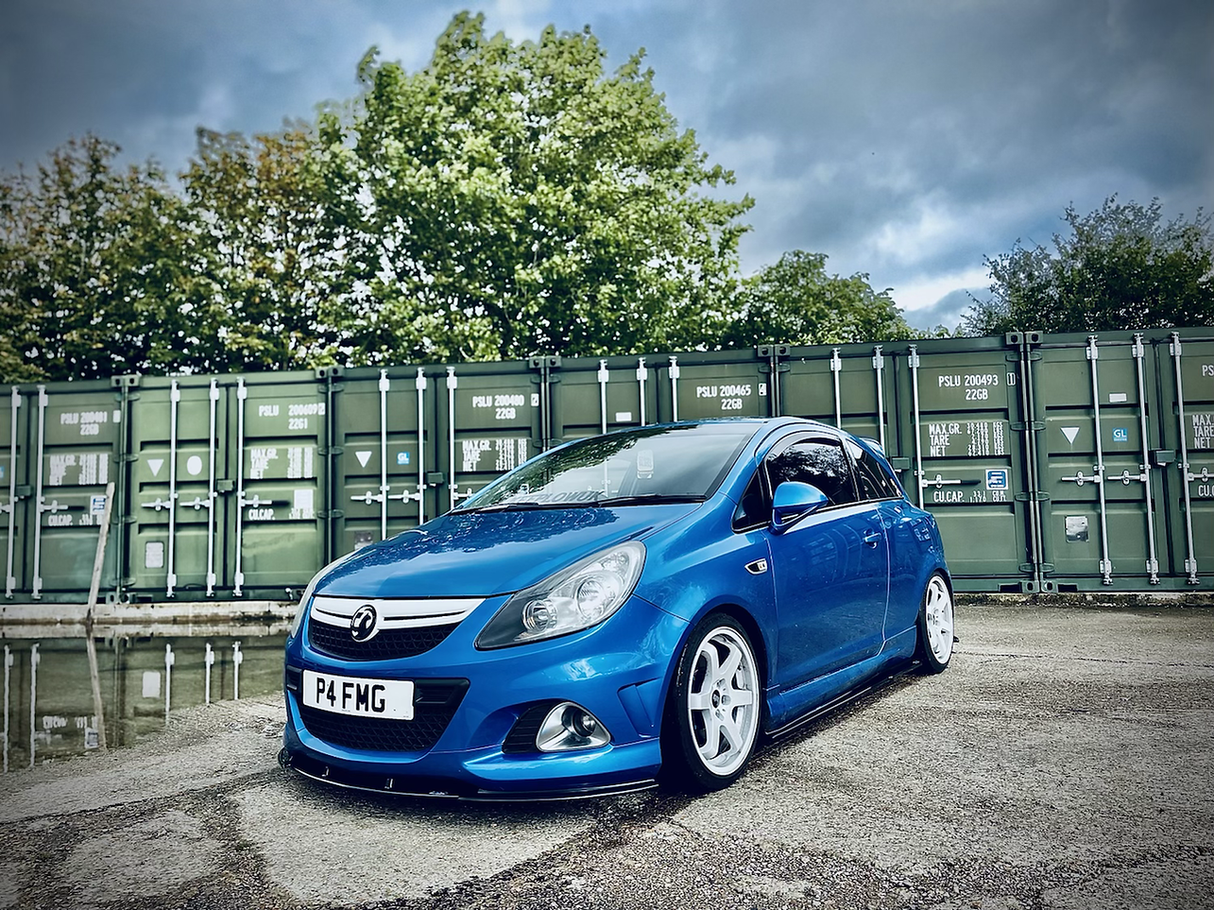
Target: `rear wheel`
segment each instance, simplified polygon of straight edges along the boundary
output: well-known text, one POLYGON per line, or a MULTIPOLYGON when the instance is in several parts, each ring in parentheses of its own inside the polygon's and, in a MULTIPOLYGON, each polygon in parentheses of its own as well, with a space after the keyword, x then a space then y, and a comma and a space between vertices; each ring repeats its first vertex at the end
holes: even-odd
POLYGON ((748 635, 738 622, 726 614, 712 613, 696 626, 678 662, 663 724, 663 781, 687 789, 705 791, 725 788, 742 774, 754 750, 760 722, 760 676, 748 635))
POLYGON ((924 673, 940 673, 947 667, 953 651, 955 628, 952 594, 943 575, 937 572, 929 579, 921 602, 917 623, 918 640, 916 654, 924 673))

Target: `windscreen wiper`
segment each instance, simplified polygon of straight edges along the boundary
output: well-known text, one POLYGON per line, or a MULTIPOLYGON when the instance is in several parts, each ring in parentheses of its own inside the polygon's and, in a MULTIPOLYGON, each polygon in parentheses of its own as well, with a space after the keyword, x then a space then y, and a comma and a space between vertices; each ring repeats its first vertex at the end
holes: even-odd
POLYGON ((610 506, 681 503, 697 503, 705 501, 706 497, 702 495, 686 494, 674 494, 646 493, 612 497, 596 500, 593 504, 597 506, 610 506))

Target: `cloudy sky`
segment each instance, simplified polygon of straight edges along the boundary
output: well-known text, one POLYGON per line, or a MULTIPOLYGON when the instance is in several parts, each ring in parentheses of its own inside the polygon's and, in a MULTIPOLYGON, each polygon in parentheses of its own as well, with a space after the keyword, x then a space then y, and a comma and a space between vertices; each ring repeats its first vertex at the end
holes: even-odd
POLYGON ((757 200, 742 247, 742 271, 749 274, 793 248, 826 253, 832 273, 867 272, 875 288, 889 288, 913 325, 956 324, 967 289, 981 289, 989 282, 983 258, 1009 251, 1016 241, 1048 244, 1068 203, 1087 213, 1111 195, 1145 203, 1158 196, 1168 218, 1214 210, 1214 2, 1207 0, 535 0, 377 0, 4 0, 0 10, 0 170, 35 165, 64 140, 90 132, 117 142, 131 159, 155 158, 173 172, 186 165, 198 125, 222 131, 273 131, 288 117, 309 118, 317 102, 354 95, 356 63, 371 44, 412 71, 425 65, 436 37, 458 9, 484 11, 489 29, 525 41, 549 23, 572 31, 589 24, 616 66, 642 46, 679 125, 694 129, 710 159, 736 171, 739 189, 757 200))

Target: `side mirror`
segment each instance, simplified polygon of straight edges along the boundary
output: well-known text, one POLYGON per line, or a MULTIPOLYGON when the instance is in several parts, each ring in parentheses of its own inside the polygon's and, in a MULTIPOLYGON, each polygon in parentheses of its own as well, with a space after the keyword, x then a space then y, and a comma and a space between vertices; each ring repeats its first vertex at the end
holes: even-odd
POLYGON ((810 484, 792 481, 785 481, 778 486, 774 494, 771 527, 774 532, 779 533, 787 529, 800 518, 817 510, 829 502, 828 498, 819 488, 810 484))

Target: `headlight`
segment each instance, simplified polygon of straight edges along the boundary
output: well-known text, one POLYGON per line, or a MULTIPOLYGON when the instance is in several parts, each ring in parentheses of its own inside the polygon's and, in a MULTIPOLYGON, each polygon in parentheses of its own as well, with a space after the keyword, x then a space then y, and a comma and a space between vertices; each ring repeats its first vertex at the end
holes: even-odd
POLYGON ((309 606, 312 595, 319 580, 327 573, 333 569, 351 559, 359 550, 354 550, 325 566, 312 577, 305 589, 298 606, 287 636, 292 639, 298 634, 309 606))
POLYGON ((601 622, 616 611, 631 594, 640 576, 646 551, 640 542, 630 541, 601 552, 553 575, 533 586, 512 595, 477 637, 476 648, 491 649, 547 639, 580 631, 601 622))

